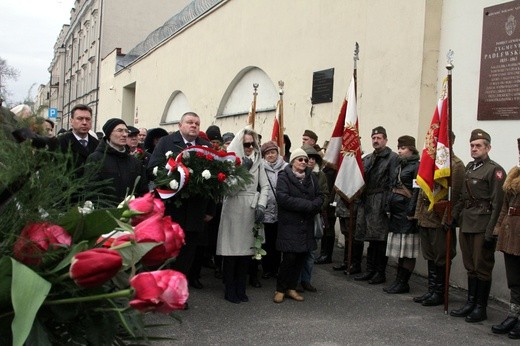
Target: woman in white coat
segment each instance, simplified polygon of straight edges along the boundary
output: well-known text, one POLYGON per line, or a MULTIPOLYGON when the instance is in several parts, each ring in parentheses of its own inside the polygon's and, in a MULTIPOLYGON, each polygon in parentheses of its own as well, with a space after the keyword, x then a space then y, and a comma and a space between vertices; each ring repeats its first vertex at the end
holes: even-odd
POLYGON ((223 272, 225 288, 225 299, 233 303, 247 302, 246 287, 247 275, 250 262, 254 253, 253 247, 254 241, 253 229, 254 223, 263 223, 269 185, 262 160, 257 133, 247 127, 238 133, 228 147, 228 152, 233 152, 242 159, 242 165, 246 166, 253 177, 251 183, 235 194, 224 199, 217 243, 217 255, 223 256, 223 272))

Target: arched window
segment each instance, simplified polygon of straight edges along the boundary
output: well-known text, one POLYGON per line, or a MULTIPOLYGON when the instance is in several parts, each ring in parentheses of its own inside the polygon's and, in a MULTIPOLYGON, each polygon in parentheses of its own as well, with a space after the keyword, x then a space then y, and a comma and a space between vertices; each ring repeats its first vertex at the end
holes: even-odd
POLYGON ((181 116, 185 113, 192 110, 184 93, 178 90, 177 90, 172 93, 166 105, 165 110, 161 119, 161 125, 166 124, 176 123, 180 121, 181 116))
POLYGON ((278 99, 278 93, 275 85, 264 71, 257 67, 250 66, 244 69, 237 74, 228 87, 222 99, 217 113, 217 117, 221 117, 248 114, 253 98, 253 84, 256 83, 259 85, 257 91, 256 112, 274 111, 276 107, 276 103, 278 99))

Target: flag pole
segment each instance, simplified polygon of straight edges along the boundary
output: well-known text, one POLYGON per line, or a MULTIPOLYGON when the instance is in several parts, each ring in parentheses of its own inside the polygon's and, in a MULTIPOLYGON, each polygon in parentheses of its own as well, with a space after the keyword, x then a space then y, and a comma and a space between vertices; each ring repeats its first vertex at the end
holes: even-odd
POLYGON ((450 156, 449 164, 450 174, 448 178, 448 193, 447 216, 447 222, 451 225, 446 232, 446 259, 445 276, 444 299, 444 313, 448 314, 449 294, 449 283, 451 264, 451 251, 452 233, 454 230, 452 224, 452 157, 453 157, 451 132, 452 128, 452 71, 454 67, 453 62, 453 51, 450 49, 447 54, 447 62, 446 67, 448 75, 447 76, 447 88, 448 106, 447 139, 450 156))
POLYGON ((253 83, 254 92, 253 93, 253 99, 251 107, 251 111, 248 117, 248 124, 252 126, 251 127, 254 131, 255 126, 256 110, 256 100, 258 93, 257 94, 257 89, 259 85, 258 83, 253 83))
POLYGON ((279 137, 278 141, 281 145, 279 149, 280 153, 280 156, 285 157, 284 133, 283 114, 283 101, 284 87, 284 83, 281 79, 279 82, 278 80, 279 92, 279 100, 280 104, 279 111, 279 117, 278 121, 279 131, 279 137))
MULTIPOLYGON (((350 271, 352 262, 352 250, 354 219, 355 219, 354 212, 354 201, 349 201, 349 219, 348 242, 348 248, 347 265, 346 272, 350 275, 350 271)), ((353 68, 354 88, 354 94, 357 99, 357 62, 359 59, 359 45, 356 41, 354 51, 353 60, 354 70, 353 68)))

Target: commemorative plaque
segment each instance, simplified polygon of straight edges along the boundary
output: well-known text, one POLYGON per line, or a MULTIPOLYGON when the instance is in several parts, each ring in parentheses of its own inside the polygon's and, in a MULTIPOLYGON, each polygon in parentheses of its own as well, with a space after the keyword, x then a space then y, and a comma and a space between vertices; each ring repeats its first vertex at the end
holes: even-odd
POLYGON ((481 60, 479 94, 477 120, 520 120, 520 30, 519 26, 520 14, 520 0, 510 2, 485 8, 483 15, 483 26, 481 60))
POLYGON ((319 71, 313 73, 312 96, 311 98, 312 104, 316 104, 323 103, 332 102, 333 98, 334 68, 325 70, 319 71))

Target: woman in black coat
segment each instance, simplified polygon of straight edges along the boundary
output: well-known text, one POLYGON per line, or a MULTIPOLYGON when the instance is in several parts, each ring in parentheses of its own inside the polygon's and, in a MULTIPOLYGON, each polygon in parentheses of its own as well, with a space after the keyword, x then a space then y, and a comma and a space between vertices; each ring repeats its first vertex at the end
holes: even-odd
POLYGON ((278 275, 276 291, 273 299, 275 303, 281 303, 284 299, 285 295, 297 301, 304 301, 303 297, 297 293, 295 289, 305 260, 308 252, 317 248, 317 244, 314 235, 314 217, 320 210, 323 203, 323 197, 317 179, 307 167, 308 157, 304 150, 298 148, 290 155, 290 164, 279 173, 276 190, 276 198, 278 205, 278 234, 276 248, 283 253, 278 275))
POLYGON ((414 181, 417 175, 419 163, 419 157, 418 152, 415 146, 415 139, 410 136, 401 136, 398 140, 399 165, 391 178, 392 180, 392 191, 389 196, 387 211, 390 217, 389 224, 389 230, 386 253, 387 256, 397 258, 398 260, 397 276, 395 281, 388 287, 383 290, 391 294, 396 294, 409 292, 409 288, 408 281, 414 269, 417 256, 419 252, 420 243, 417 226, 417 222, 414 218, 415 211, 419 189, 414 187, 414 181))

